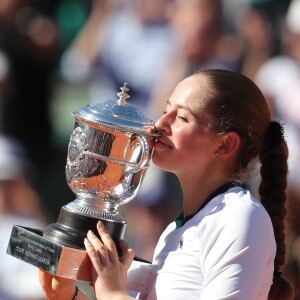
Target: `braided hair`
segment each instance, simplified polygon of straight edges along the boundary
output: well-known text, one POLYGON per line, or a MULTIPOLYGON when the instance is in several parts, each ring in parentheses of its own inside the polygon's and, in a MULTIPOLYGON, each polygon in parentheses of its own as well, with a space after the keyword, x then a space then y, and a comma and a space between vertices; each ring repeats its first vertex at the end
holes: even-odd
POLYGON ((286 215, 286 211, 285 204, 286 200, 287 176, 288 168, 287 164, 288 150, 286 142, 284 138, 284 132, 283 127, 278 121, 271 121, 266 131, 264 140, 259 155, 261 166, 260 172, 262 180, 259 189, 259 193, 263 204, 270 215, 274 229, 277 249, 274 265, 274 273, 273 284, 270 291, 268 299, 271 300, 280 299, 287 300, 291 289, 288 283, 281 275, 281 270, 285 263, 285 236, 284 219, 286 215))

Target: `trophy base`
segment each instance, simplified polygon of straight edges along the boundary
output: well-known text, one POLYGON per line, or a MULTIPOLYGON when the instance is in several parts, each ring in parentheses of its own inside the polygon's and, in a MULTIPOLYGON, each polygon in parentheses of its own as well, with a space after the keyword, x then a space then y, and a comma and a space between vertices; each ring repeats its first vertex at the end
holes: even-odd
MULTIPOLYGON (((78 249, 62 246, 44 237, 42 230, 30 228, 14 224, 7 249, 7 254, 48 272, 56 276, 58 276, 84 282, 93 282, 91 262, 88 255, 85 250, 78 249)), ((149 262, 138 257, 135 257, 133 262, 128 271, 128 279, 127 286, 129 290, 140 292, 149 293, 156 276, 157 266, 152 264, 149 262)))
POLYGON ((12 231, 7 250, 7 254, 24 261, 40 269, 42 269, 54 275, 87 282, 92 282, 92 268, 90 260, 85 250, 67 247, 61 245, 45 238, 42 230, 25 227, 17 225, 13 225, 12 231))

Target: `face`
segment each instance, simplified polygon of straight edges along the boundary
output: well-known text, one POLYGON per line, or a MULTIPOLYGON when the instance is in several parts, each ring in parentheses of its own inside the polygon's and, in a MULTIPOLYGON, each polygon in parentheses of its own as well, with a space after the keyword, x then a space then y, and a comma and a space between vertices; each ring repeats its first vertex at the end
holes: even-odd
POLYGON ((206 84, 204 79, 190 77, 179 83, 167 104, 166 110, 162 116, 156 123, 156 127, 160 131, 161 135, 157 140, 154 146, 153 162, 159 167, 167 171, 172 172, 178 175, 181 173, 204 172, 209 170, 216 161, 216 153, 220 142, 219 135, 208 128, 209 124, 213 124, 213 119, 207 114, 203 112, 203 100, 201 103, 201 92, 206 84))

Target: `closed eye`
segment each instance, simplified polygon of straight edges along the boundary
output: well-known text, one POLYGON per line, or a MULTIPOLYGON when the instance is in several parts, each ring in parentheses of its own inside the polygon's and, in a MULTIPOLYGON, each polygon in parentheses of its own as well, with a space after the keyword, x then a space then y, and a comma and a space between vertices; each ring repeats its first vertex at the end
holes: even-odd
POLYGON ((185 118, 181 116, 177 116, 177 118, 184 122, 188 122, 187 118, 185 118))

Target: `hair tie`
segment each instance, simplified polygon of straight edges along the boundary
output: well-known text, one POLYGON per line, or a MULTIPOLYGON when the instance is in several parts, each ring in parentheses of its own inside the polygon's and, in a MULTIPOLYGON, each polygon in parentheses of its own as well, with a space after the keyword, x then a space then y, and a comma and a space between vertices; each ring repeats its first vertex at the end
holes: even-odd
POLYGON ((282 124, 278 121, 274 121, 272 120, 269 124, 267 129, 265 133, 265 139, 267 146, 271 147, 275 147, 281 143, 281 142, 284 138, 284 131, 283 124, 282 124))
POLYGON ((279 278, 282 274, 282 271, 281 271, 278 269, 274 269, 273 276, 273 277, 278 276, 279 278))

